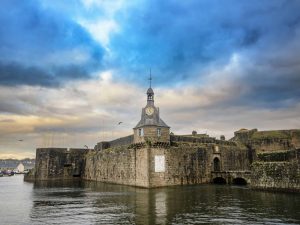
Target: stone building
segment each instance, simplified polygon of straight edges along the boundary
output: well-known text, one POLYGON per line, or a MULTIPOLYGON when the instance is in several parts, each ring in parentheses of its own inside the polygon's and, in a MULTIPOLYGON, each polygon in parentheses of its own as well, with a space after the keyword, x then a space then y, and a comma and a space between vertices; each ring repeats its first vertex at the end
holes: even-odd
POLYGON ((43 180, 54 179, 82 179, 144 187, 148 188, 165 186, 209 183, 248 184, 255 188, 269 187, 273 189, 279 188, 300 191, 300 169, 299 164, 300 130, 272 131, 262 131, 242 129, 234 133, 234 137, 227 141, 223 135, 218 139, 210 137, 205 134, 199 134, 195 131, 187 135, 178 135, 170 134, 170 127, 160 118, 159 109, 154 103, 154 92, 151 85, 146 94, 147 99, 146 106, 142 108, 141 119, 133 129, 134 134, 108 142, 98 142, 94 149, 65 149, 51 148, 37 149, 35 172, 28 175, 25 179, 43 180), (276 176, 276 169, 279 164, 286 183, 276 176), (272 156, 262 154, 266 153, 272 153, 272 156), (280 154, 279 160, 274 162, 280 154), (289 156, 283 158, 282 154, 289 156))
POLYGON ((154 106, 154 92, 152 88, 150 87, 147 91, 147 105, 142 110, 141 119, 134 129, 134 143, 152 142, 153 143, 160 142, 165 143, 169 143, 170 141, 170 128, 160 117, 159 112, 159 108, 154 106))

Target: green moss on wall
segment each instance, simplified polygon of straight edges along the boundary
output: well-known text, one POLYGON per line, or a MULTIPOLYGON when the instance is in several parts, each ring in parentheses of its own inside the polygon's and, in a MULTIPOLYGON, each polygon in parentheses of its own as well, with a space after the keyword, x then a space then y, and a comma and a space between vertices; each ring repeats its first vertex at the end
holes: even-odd
POLYGON ((255 140, 268 139, 289 139, 290 137, 290 136, 287 132, 283 131, 259 131, 261 132, 256 132, 252 135, 251 139, 255 140))
POLYGON ((257 156, 258 160, 266 162, 273 162, 284 161, 288 161, 292 159, 296 158, 296 150, 289 150, 287 151, 282 151, 270 152, 258 153, 257 156))

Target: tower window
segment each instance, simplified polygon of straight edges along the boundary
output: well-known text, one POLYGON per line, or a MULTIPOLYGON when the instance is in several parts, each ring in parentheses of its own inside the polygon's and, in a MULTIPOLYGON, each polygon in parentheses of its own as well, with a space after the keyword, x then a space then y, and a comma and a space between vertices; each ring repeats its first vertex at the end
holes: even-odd
POLYGON ((139 128, 141 129, 138 129, 138 132, 139 136, 144 136, 143 128, 139 128))
POLYGON ((160 137, 161 135, 161 128, 157 128, 157 136, 160 137))

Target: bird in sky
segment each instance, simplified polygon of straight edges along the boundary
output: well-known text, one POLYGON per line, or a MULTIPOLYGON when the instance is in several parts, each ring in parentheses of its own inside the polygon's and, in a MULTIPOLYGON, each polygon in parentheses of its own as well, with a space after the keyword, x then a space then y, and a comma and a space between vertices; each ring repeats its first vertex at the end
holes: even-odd
POLYGON ((124 122, 118 122, 118 126, 119 125, 124 122))
POLYGON ((21 142, 24 140, 21 139, 17 141, 21 142))

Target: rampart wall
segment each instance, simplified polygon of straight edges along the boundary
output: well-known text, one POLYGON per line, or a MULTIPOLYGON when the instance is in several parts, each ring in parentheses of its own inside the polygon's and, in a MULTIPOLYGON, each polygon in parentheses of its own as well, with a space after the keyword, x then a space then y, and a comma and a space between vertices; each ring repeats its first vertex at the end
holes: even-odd
POLYGON ((230 141, 218 140, 218 139, 206 136, 206 137, 189 136, 185 135, 170 135, 170 139, 171 143, 183 142, 188 143, 203 143, 201 144, 209 143, 213 143, 217 144, 226 145, 236 146, 236 143, 232 141, 230 141))
POLYGON ((300 192, 300 149, 295 150, 268 153, 264 153, 258 154, 258 161, 254 162, 251 167, 251 187, 257 189, 274 190, 291 191, 296 192, 300 192))
POLYGON ((243 129, 234 133, 235 137, 230 140, 241 143, 258 152, 267 152, 287 150, 300 148, 300 130, 286 130, 264 131, 257 131, 257 129, 248 130, 243 129))
POLYGON ((225 145, 206 144, 179 144, 176 146, 156 147, 144 145, 137 148, 133 146, 125 146, 107 149, 100 151, 90 151, 88 155, 87 153, 85 167, 83 175, 83 179, 145 187, 152 187, 193 184, 207 183, 211 182, 211 171, 214 170, 214 158, 220 159, 220 170, 250 170, 250 164, 248 158, 248 153, 246 149, 241 149, 235 146, 225 145), (163 172, 159 172, 155 171, 155 156, 163 156, 165 160, 164 165, 165 168, 163 172))
POLYGON ((149 178, 147 161, 148 157, 148 153, 147 149, 129 149, 128 146, 119 146, 121 147, 105 149, 100 151, 91 151, 86 155, 86 159, 85 166, 82 178, 88 180, 100 181, 104 182, 137 186, 145 187, 149 187, 149 178))
POLYGON ((36 160, 35 171, 34 176, 36 180, 62 179, 72 179, 75 177, 80 177, 83 170, 85 154, 89 151, 85 149, 81 149, 53 148, 38 148, 36 151, 36 160))
POLYGON ((133 135, 122 138, 109 142, 99 142, 94 150, 80 149, 52 148, 37 148, 35 173, 30 173, 25 179, 45 180, 58 179, 73 179, 78 176, 83 179, 144 187, 153 187, 209 183, 219 174, 246 174, 252 188, 265 189, 291 190, 300 191, 300 149, 298 148, 299 130, 263 132, 252 130, 248 132, 243 130, 230 141, 220 140, 201 135, 189 136, 170 135, 170 143, 158 142, 133 143, 133 135), (265 151, 266 146, 273 149, 265 151), (275 152, 274 149, 282 149, 275 152))

